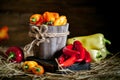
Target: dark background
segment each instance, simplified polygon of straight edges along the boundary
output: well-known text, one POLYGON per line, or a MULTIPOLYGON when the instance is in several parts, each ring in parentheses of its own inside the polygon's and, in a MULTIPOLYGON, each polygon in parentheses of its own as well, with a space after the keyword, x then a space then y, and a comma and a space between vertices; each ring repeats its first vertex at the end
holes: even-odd
POLYGON ((100 0, 1 0, 0 3, 0 27, 7 25, 9 28, 9 39, 4 41, 0 42, 0 46, 11 46, 15 45, 16 46, 20 46, 24 47, 27 44, 31 42, 31 38, 28 36, 29 26, 29 18, 32 14, 37 13, 43 14, 45 11, 51 11, 60 13, 60 15, 66 15, 68 20, 69 25, 70 24, 69 28, 70 34, 68 37, 81 36, 88 35, 96 33, 103 33, 106 38, 111 41, 112 44, 110 45, 106 45, 109 51, 114 52, 112 53, 117 53, 120 49, 119 45, 120 41, 119 36, 119 29, 118 19, 119 21, 118 14, 117 16, 119 10, 118 7, 118 2, 112 1, 107 1, 107 2, 100 0))

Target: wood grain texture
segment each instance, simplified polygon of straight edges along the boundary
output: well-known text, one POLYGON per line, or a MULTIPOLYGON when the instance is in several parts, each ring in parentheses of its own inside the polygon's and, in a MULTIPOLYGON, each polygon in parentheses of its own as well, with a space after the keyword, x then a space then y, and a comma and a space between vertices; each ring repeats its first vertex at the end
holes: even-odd
POLYGON ((112 40, 112 46, 109 48, 113 50, 113 49, 118 51, 119 44, 118 46, 119 39, 115 39, 118 37, 115 37, 118 33, 117 29, 118 30, 119 30, 117 26, 118 26, 117 22, 115 18, 117 18, 117 14, 116 14, 118 10, 114 10, 118 8, 110 5, 115 4, 115 2, 109 1, 110 2, 109 4, 104 1, 88 0, 9 0, 1 0, 0 3, 0 27, 4 26, 5 25, 9 26, 9 33, 10 37, 9 40, 4 41, 0 42, 0 45, 3 46, 10 46, 15 45, 20 46, 24 46, 28 43, 32 41, 31 40, 28 36, 29 26, 29 18, 32 14, 36 13, 40 13, 41 14, 46 11, 52 11, 60 13, 60 15, 66 15, 68 20, 69 25, 70 24, 69 28, 70 32, 70 35, 67 37, 81 36, 97 33, 99 32, 104 34, 106 38, 108 38, 111 42, 112 40), (115 32, 112 31, 115 29, 115 32), (113 27, 114 25, 114 28, 113 27))

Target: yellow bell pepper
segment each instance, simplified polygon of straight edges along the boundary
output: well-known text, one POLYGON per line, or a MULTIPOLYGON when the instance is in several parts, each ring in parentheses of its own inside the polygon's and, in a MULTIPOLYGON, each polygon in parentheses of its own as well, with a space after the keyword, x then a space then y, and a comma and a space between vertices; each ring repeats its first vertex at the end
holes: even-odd
POLYGON ((32 71, 33 68, 38 65, 38 63, 34 61, 26 61, 22 64, 22 68, 25 72, 29 72, 32 71))
POLYGON ((66 16, 63 15, 61 16, 55 20, 54 25, 55 26, 61 26, 66 24, 67 22, 66 16))

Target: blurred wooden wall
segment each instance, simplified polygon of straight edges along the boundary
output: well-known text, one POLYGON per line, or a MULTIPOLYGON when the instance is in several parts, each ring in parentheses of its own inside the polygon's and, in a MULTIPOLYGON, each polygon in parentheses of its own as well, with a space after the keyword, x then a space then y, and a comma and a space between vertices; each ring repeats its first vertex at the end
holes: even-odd
POLYGON ((2 46, 11 46, 15 45, 20 46, 24 46, 29 43, 31 42, 31 40, 28 35, 29 27, 29 18, 32 14, 36 13, 40 13, 41 14, 46 11, 51 11, 60 13, 60 15, 66 15, 68 20, 69 25, 70 24, 69 28, 70 34, 68 37, 70 37, 86 35, 97 33, 100 33, 98 32, 105 34, 105 38, 106 37, 111 40, 112 38, 109 33, 110 33, 110 31, 106 32, 107 30, 107 26, 105 26, 105 16, 102 9, 104 9, 104 4, 102 3, 98 3, 97 0, 1 0, 0 3, 0 27, 7 25, 9 28, 9 40, 2 41, 0 44, 2 46))

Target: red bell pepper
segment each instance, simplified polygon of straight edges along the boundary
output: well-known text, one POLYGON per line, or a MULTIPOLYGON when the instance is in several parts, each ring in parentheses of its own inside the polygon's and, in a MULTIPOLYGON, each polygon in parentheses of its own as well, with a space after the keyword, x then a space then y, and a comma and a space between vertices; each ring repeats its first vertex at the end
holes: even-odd
POLYGON ((91 62, 91 57, 89 52, 83 47, 81 42, 79 41, 74 41, 73 46, 73 50, 79 51, 81 53, 80 58, 76 61, 81 62, 81 58, 82 59, 86 62, 91 62), (80 60, 79 61, 79 59, 80 59, 80 60))
POLYGON ((84 61, 88 63, 91 62, 91 58, 89 53, 82 45, 80 41, 74 41, 74 43, 72 44, 70 44, 63 48, 63 53, 58 59, 59 62, 62 67, 66 67, 70 66, 76 62, 80 62, 84 61))
POLYGON ((76 62, 80 62, 84 60, 85 58, 85 50, 81 43, 78 41, 76 41, 72 44, 67 45, 64 49, 63 47, 63 54, 68 55, 66 56, 71 56, 75 54, 77 58, 76 61, 76 62))
POLYGON ((92 59, 89 52, 86 50, 85 51, 85 62, 88 63, 92 61, 92 59))
POLYGON ((66 59, 64 54, 62 54, 58 59, 58 61, 60 64, 64 62, 65 60, 66 59))
POLYGON ((6 52, 5 53, 7 57, 8 60, 12 62, 17 62, 18 63, 22 61, 23 61, 24 57, 24 56, 23 52, 21 48, 16 46, 11 46, 13 47, 8 48, 6 52))
POLYGON ((76 55, 74 55, 72 56, 66 60, 61 64, 59 65, 63 67, 68 67, 75 63, 76 59, 76 55))
POLYGON ((81 54, 77 56, 77 60, 75 61, 80 62, 84 60, 86 55, 85 54, 85 50, 81 43, 79 42, 81 41, 74 41, 73 46, 73 50, 81 52, 79 53, 81 54))
POLYGON ((67 46, 63 48, 63 54, 67 55, 67 56, 80 55, 80 52, 72 49, 73 47, 73 45, 71 44, 69 45, 67 45, 67 46))

